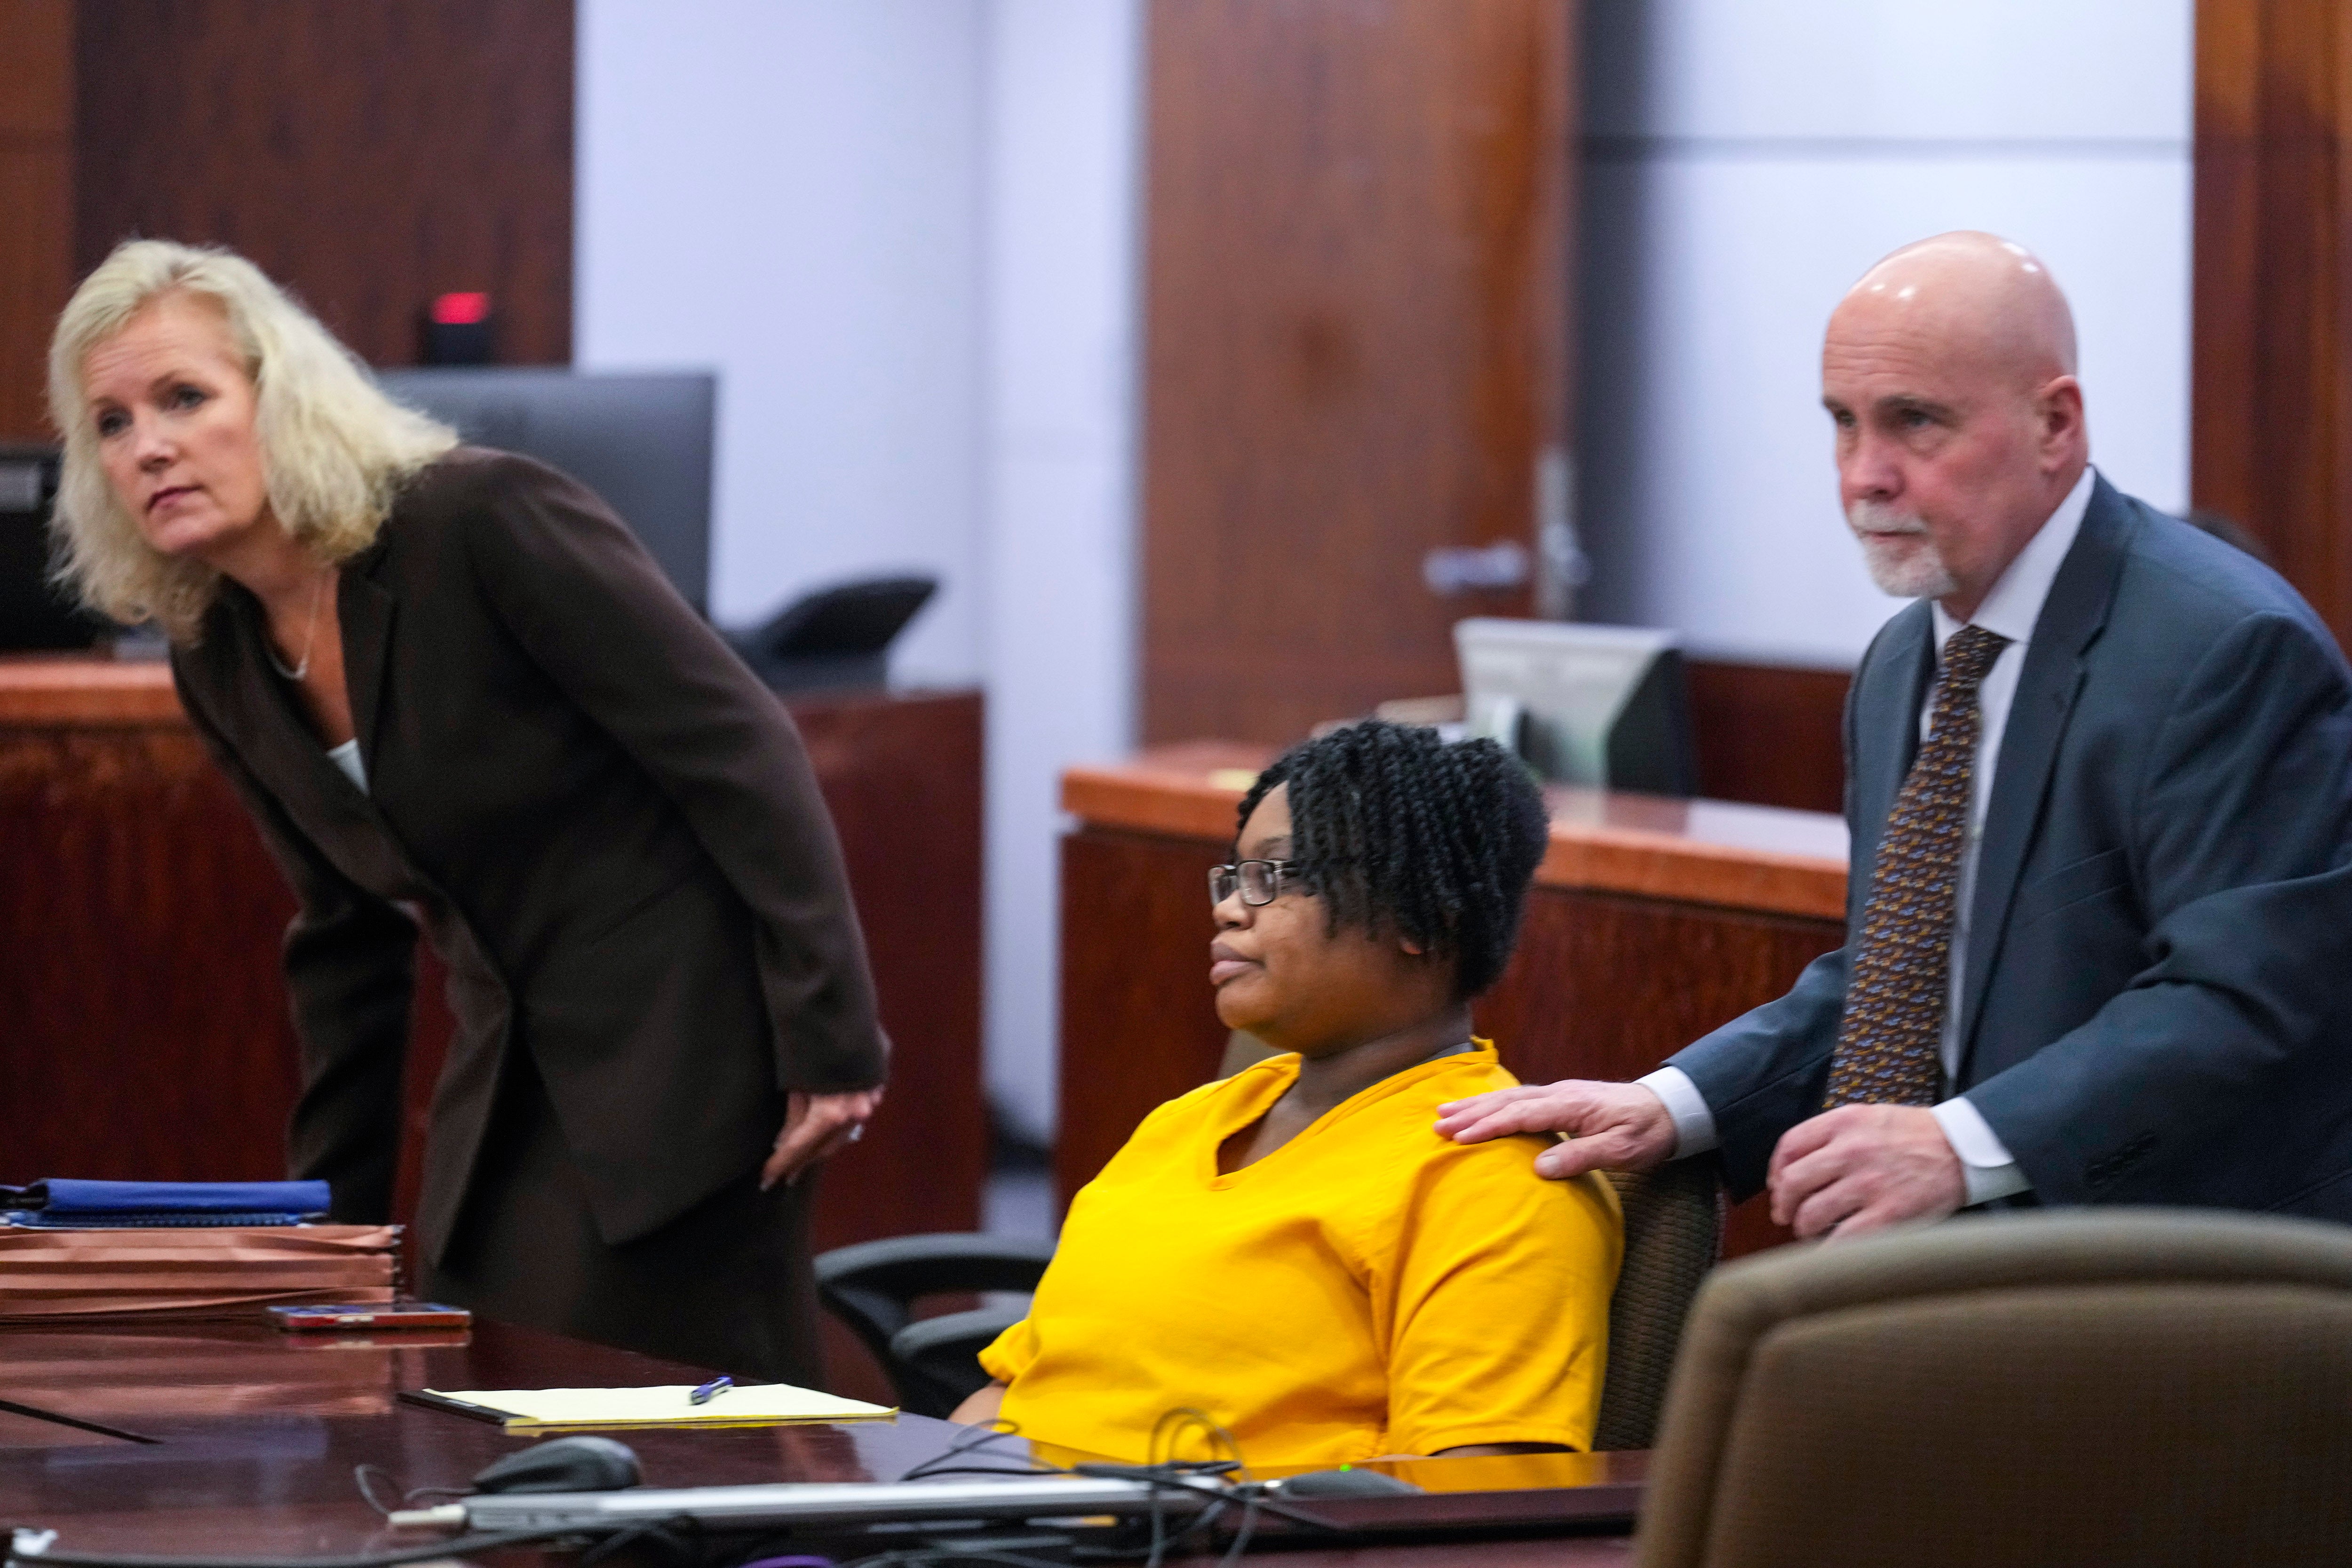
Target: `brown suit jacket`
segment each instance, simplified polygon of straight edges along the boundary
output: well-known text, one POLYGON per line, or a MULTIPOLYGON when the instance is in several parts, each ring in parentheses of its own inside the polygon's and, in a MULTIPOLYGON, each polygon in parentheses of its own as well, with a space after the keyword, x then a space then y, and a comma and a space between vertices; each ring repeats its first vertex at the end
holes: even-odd
POLYGON ((283 954, 303 1052, 303 1089, 289 1134, 293 1173, 333 1183, 338 1218, 386 1218, 393 1196, 417 915, 447 965, 457 1029, 435 1095, 418 1224, 436 1263, 450 1241, 512 1051, 530 1053, 608 1244, 643 1237, 761 1163, 782 1121, 784 1091, 863 1089, 881 1080, 887 1051, 837 842, 799 738, 781 705, 667 584, 643 549, 592 493, 556 472, 514 455, 459 447, 409 484, 373 546, 344 564, 336 604, 366 793, 336 769, 267 659, 257 602, 227 583, 194 645, 173 653, 174 677, 192 721, 242 795, 300 899, 283 954))

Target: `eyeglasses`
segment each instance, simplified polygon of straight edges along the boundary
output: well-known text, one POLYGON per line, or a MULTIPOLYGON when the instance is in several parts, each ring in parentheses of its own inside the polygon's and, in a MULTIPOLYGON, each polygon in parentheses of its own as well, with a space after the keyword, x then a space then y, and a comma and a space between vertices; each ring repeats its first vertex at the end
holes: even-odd
POLYGON ((1285 880, 1297 879, 1305 863, 1294 860, 1247 859, 1212 868, 1208 874, 1213 904, 1221 904, 1238 889, 1244 905, 1262 906, 1272 902, 1280 895, 1285 880))

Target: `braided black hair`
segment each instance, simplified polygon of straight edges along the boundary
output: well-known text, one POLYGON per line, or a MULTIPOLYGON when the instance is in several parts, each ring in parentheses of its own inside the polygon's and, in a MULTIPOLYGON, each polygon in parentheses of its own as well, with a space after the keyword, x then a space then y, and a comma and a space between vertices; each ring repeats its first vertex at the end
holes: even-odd
POLYGON ((1456 998, 1475 997, 1497 981, 1513 950, 1527 889, 1549 842, 1548 811, 1524 764, 1491 740, 1444 743, 1433 730, 1367 720, 1293 746, 1260 774, 1239 807, 1242 825, 1274 787, 1286 784, 1293 827, 1291 855, 1303 884, 1325 900, 1334 932, 1342 925, 1397 933, 1435 955, 1454 961, 1456 998))

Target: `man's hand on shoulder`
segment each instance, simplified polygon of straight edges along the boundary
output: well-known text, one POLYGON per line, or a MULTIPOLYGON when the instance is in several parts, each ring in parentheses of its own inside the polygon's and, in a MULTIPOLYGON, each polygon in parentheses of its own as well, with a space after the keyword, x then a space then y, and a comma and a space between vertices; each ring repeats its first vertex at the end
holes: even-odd
POLYGON ((1537 1171, 1547 1178, 1568 1179, 1596 1169, 1646 1170, 1669 1159, 1675 1150, 1676 1129, 1664 1103, 1654 1091, 1639 1085, 1583 1080, 1565 1080, 1549 1085, 1520 1085, 1441 1105, 1436 1132, 1465 1144, 1522 1133, 1565 1132, 1571 1140, 1544 1152, 1534 1161, 1537 1171))
POLYGON ((1772 1219, 1806 1238, 1832 1233, 1843 1238, 1914 1220, 1939 1218, 1961 1208, 1966 1197, 1966 1173, 1933 1111, 1916 1107, 1854 1104, 1822 1112, 1791 1128, 1778 1142, 1767 1172, 1772 1219))

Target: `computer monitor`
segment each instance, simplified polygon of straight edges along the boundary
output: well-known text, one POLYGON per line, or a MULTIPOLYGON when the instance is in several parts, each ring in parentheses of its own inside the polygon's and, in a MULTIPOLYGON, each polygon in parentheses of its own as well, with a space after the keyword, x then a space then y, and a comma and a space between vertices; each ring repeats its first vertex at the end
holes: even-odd
POLYGON ((716 375, 707 373, 603 374, 556 368, 446 367, 378 371, 377 381, 390 395, 454 426, 468 443, 524 454, 565 472, 596 492, 627 523, 688 604, 708 616, 716 375))
POLYGON ((1679 796, 1695 794, 1696 776, 1685 675, 1675 637, 1664 631, 1546 621, 1471 618, 1457 623, 1454 631, 1469 733, 1489 735, 1511 745, 1547 778, 1565 783, 1679 796))
POLYGON ((68 595, 48 582, 47 521, 58 486, 58 456, 55 447, 0 444, 0 651, 61 650, 90 647, 106 631, 105 622, 76 608, 68 595))

